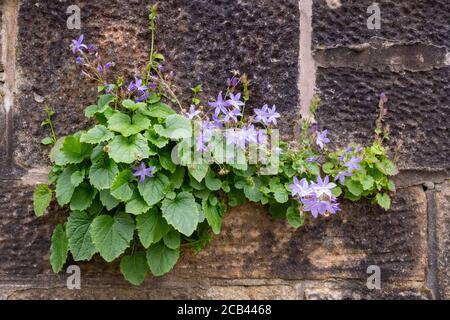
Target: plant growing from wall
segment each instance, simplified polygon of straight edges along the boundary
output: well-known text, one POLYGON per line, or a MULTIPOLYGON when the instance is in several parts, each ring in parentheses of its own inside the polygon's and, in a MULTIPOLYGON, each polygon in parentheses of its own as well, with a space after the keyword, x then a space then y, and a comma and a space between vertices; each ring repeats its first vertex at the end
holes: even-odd
MULTIPOLYGON (((162 276, 173 268, 184 250, 192 249, 197 253, 211 241, 211 232, 219 235, 227 208, 241 205, 248 201, 267 205, 273 217, 286 219, 293 228, 300 228, 304 223, 306 213, 316 218, 335 214, 340 211, 338 197, 354 201, 368 199, 387 210, 390 206, 389 192, 395 191, 394 183, 388 178, 398 172, 382 144, 386 135, 379 120, 375 142, 366 148, 353 144, 343 149, 331 150, 327 130, 320 131, 310 118, 302 121, 301 135, 296 142, 278 142, 276 126, 280 115, 274 106, 265 105, 250 112, 247 108, 250 96, 247 76, 235 72, 215 100, 205 104, 200 100, 201 86, 192 87, 191 105, 186 109, 176 94, 171 76, 165 73, 162 64, 165 57, 154 49, 156 6, 150 10, 151 52, 145 71, 126 84, 122 78, 111 83, 107 73, 115 64, 102 62, 94 45, 85 45, 83 36, 73 42, 71 48, 85 77, 99 83, 99 97, 97 103, 86 108, 84 114, 96 124, 91 128, 57 139, 52 121, 53 111, 46 107, 47 117, 43 124, 50 127, 52 135, 41 142, 53 146, 49 156, 53 165, 49 175, 49 184, 37 185, 34 195, 35 215, 43 216, 54 197, 59 206, 71 208, 67 222, 56 227, 52 236, 50 261, 54 272, 61 272, 70 252, 74 261, 86 261, 98 254, 108 263, 120 258, 120 269, 126 279, 134 285, 140 285, 147 275, 162 276)), ((311 109, 313 115, 319 103, 315 101, 311 109)), ((380 106, 384 106, 385 96, 381 96, 380 106)))

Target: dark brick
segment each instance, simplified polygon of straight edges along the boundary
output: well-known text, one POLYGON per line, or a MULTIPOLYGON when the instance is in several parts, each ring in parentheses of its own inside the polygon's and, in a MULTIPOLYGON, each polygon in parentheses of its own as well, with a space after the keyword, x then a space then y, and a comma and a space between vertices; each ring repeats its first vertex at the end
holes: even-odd
POLYGON ((381 30, 368 30, 367 25, 367 19, 370 15, 366 13, 368 7, 375 2, 371 0, 360 0, 356 1, 348 0, 332 1, 314 0, 313 15, 313 40, 314 46, 319 47, 323 46, 328 47, 345 46, 367 42, 387 42, 414 43, 418 42, 440 46, 450 47, 450 26, 448 22, 450 18, 450 2, 446 0, 387 0, 375 1, 379 4, 381 11, 381 30), (333 10, 328 6, 326 2, 339 2, 343 5, 333 10))
POLYGON ((364 70, 349 68, 318 68, 317 85, 320 93, 321 103, 317 116, 319 124, 324 128, 329 129, 334 145, 342 146, 354 141, 367 145, 373 137, 378 110, 379 93, 384 90, 389 100, 387 104, 388 113, 385 119, 385 123, 390 126, 391 132, 389 143, 394 151, 396 145, 401 144, 398 151, 398 165, 403 169, 416 168, 450 168, 450 143, 448 138, 450 134, 450 124, 447 120, 450 109, 449 81, 450 67, 430 71, 397 73, 393 72, 382 72, 371 69, 364 70))

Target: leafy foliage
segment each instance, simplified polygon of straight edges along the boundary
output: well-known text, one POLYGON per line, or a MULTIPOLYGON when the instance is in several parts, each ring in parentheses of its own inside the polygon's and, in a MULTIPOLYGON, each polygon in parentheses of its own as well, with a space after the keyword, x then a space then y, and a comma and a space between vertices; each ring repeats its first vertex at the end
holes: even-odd
MULTIPOLYGON (((229 79, 225 96, 221 93, 216 101, 203 105, 199 95, 202 86, 193 87, 192 106, 188 112, 183 109, 177 114, 172 107, 181 106, 170 80, 161 70, 162 55, 154 51, 152 44, 147 73, 143 78, 137 77, 126 87, 121 78, 116 82, 106 81, 103 66, 80 47, 84 71, 100 81, 98 102, 84 109, 86 117, 94 119, 96 123, 92 128, 56 140, 51 117, 55 114, 47 108, 47 118, 43 124, 51 127, 52 135, 42 142, 53 145, 50 156, 53 167, 49 175, 49 185, 37 185, 34 195, 35 215, 43 216, 54 194, 60 207, 68 206, 71 211, 66 224, 57 226, 52 237, 50 261, 54 272, 61 272, 69 252, 75 261, 89 260, 97 253, 108 263, 120 258, 120 269, 126 279, 135 286, 141 284, 148 273, 158 276, 164 275, 175 266, 183 249, 192 249, 197 252, 204 248, 211 239, 211 232, 219 235, 227 208, 241 205, 248 201, 266 205, 275 219, 286 219, 290 226, 297 229, 305 224, 309 211, 314 216, 328 216, 338 211, 337 196, 352 201, 368 199, 388 210, 391 204, 389 193, 395 191, 395 185, 389 178, 398 172, 379 136, 372 145, 364 148, 353 144, 344 149, 332 150, 327 147, 326 131, 321 132, 311 126, 311 119, 303 119, 301 140, 288 144, 282 142, 276 147, 261 142, 272 132, 279 116, 275 109, 265 106, 247 118, 243 111, 249 99, 249 82, 246 75, 235 74, 229 79), (206 121, 213 116, 225 126, 236 130, 220 134, 227 137, 226 144, 212 132, 213 121, 206 121), (251 148, 266 157, 264 161, 249 161, 251 148), (190 151, 191 149, 203 151, 199 160, 190 151), (199 117, 203 122, 202 133, 197 134, 199 117), (269 175, 265 170, 272 165, 276 168, 269 175), (242 96, 238 91, 238 86, 242 86, 242 96), (266 131, 255 131, 262 126, 266 131), (233 104, 243 109, 234 109, 233 104), (251 143, 252 136, 256 143, 251 143)), ((156 9, 152 8, 150 25, 153 36, 156 9)), ((317 105, 312 105, 312 113, 317 109, 317 105)))

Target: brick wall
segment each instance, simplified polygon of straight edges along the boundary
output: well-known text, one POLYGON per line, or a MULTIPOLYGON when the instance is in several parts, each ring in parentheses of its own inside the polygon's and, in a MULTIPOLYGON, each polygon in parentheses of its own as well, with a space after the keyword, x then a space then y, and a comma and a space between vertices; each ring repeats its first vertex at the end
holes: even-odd
POLYGON ((204 83, 204 96, 215 96, 232 69, 248 73, 253 83, 252 105, 260 107, 264 102, 276 104, 283 112, 282 131, 286 138, 292 138, 301 114, 305 114, 312 94, 319 93, 321 104, 317 118, 320 126, 330 131, 334 145, 343 145, 352 140, 365 144, 371 141, 377 114, 377 95, 383 89, 389 98, 387 122, 391 129, 390 145, 396 154, 401 171, 396 180, 398 187, 388 214, 368 203, 343 203, 343 212, 329 219, 309 220, 302 229, 295 231, 284 222, 272 220, 264 208, 250 204, 233 210, 225 218, 222 236, 215 238, 206 250, 196 256, 185 255, 172 273, 162 278, 148 278, 140 288, 133 287, 122 279, 117 264, 107 265, 99 260, 81 264, 82 290, 69 291, 66 287, 66 274, 53 275, 49 267, 49 241, 53 227, 67 213, 54 207, 44 219, 35 219, 32 210, 32 191, 35 184, 45 180, 48 167, 47 150, 38 143, 47 133, 40 125, 43 119, 43 105, 48 102, 56 111, 55 123, 58 135, 68 134, 88 125, 81 111, 95 100, 95 88, 81 80, 68 48, 70 40, 82 33, 101 48, 101 54, 117 63, 116 75, 131 76, 145 64, 150 36, 146 26, 148 0, 121 1, 117 0, 99 1, 2 0, 1 32, 0 170, 0 299, 53 298, 281 298, 289 299, 392 298, 422 299, 450 298, 450 199, 450 139, 450 83, 450 2, 443 0, 419 0, 381 1, 381 30, 368 30, 366 23, 372 1, 318 0, 244 0, 240 1, 178 0, 161 1, 158 23, 157 46, 167 57, 166 69, 175 71, 177 84, 182 92, 199 83, 204 83), (65 9, 74 3, 81 8, 82 30, 67 30, 65 9), (368 290, 366 270, 371 264, 381 267, 382 290, 368 290))

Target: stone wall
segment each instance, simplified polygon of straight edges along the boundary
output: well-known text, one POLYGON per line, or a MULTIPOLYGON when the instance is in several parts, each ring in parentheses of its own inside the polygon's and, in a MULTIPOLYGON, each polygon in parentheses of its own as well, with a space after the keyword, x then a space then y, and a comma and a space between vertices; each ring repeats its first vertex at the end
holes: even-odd
POLYGON ((334 145, 344 145, 353 139, 365 145, 371 140, 377 115, 377 96, 383 89, 389 98, 386 121, 391 129, 390 146, 401 170, 396 180, 398 188, 390 211, 386 213, 368 203, 344 204, 342 213, 328 219, 310 220, 297 232, 283 222, 272 220, 264 208, 250 204, 233 210, 226 216, 222 235, 215 238, 207 249, 196 256, 185 255, 172 273, 162 278, 148 278, 141 287, 133 287, 123 280, 116 265, 106 265, 99 260, 81 264, 83 289, 71 291, 66 288, 66 274, 53 275, 49 267, 49 241, 53 227, 67 213, 53 207, 44 219, 35 219, 32 210, 32 192, 35 184, 45 180, 48 167, 47 150, 38 143, 47 133, 40 125, 44 118, 43 105, 48 102, 56 111, 55 123, 58 135, 69 134, 87 125, 81 111, 95 99, 95 88, 81 80, 68 48, 71 40, 82 33, 101 48, 101 54, 117 63, 116 74, 130 77, 144 65, 149 45, 146 8, 153 0, 85 0, 2 0, 1 21, 0 183, 0 299, 60 298, 149 298, 352 299, 364 298, 415 299, 450 298, 450 138, 450 83, 450 2, 446 0, 381 0, 381 30, 368 30, 366 9, 373 1, 299 0, 167 0, 161 1, 158 23, 157 45, 167 58, 166 68, 175 72, 177 85, 183 93, 198 83, 204 83, 204 96, 215 96, 232 69, 248 73, 253 83, 252 105, 259 106, 264 102, 276 104, 283 112, 282 131, 286 137, 292 137, 301 114, 307 114, 311 97, 316 91, 322 100, 317 118, 320 126, 330 130, 334 145), (67 30, 66 8, 74 3, 81 8, 82 30, 67 30), (381 267, 382 290, 367 290, 367 268, 370 264, 381 267))

